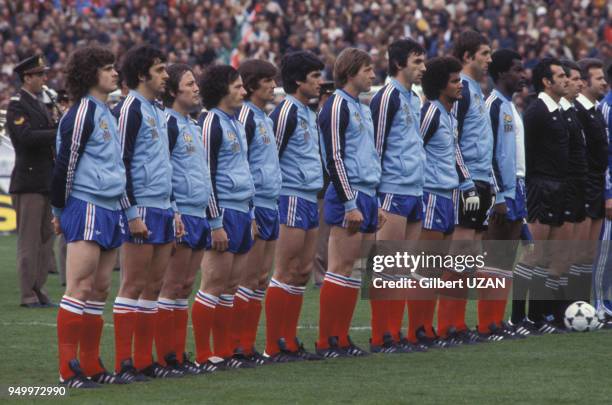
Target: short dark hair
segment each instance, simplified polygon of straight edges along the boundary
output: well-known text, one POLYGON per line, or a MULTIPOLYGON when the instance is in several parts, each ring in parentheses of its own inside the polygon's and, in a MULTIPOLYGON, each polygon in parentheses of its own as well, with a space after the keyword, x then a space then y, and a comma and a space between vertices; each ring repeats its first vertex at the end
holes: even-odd
POLYGON ((481 45, 489 45, 489 42, 485 36, 473 30, 466 30, 461 33, 458 37, 454 45, 452 53, 454 57, 458 59, 462 63, 464 62, 463 59, 464 54, 467 52, 469 56, 474 56, 478 51, 481 45))
POLYGON ((271 63, 263 60, 255 59, 250 59, 245 61, 239 66, 238 70, 243 81, 244 87, 247 93, 246 98, 250 98, 253 92, 259 88, 259 82, 263 79, 274 79, 278 74, 278 69, 271 63))
POLYGON ((345 48, 338 56, 335 62, 333 71, 334 81, 337 88, 341 88, 347 83, 350 78, 355 76, 363 66, 372 65, 372 59, 368 53, 358 48, 345 48))
POLYGON ((590 81, 590 70, 595 68, 596 69, 604 69, 604 64, 602 60, 597 58, 584 58, 577 62, 580 68, 581 74, 582 79, 586 81, 590 81))
POLYGON ((609 87, 612 88, 612 63, 607 67, 606 72, 606 76, 609 87))
POLYGON ((574 70, 578 72, 581 76, 582 77, 581 69, 579 65, 575 62, 571 60, 567 59, 561 59, 561 65, 565 72, 568 76, 568 78, 572 70, 574 70))
POLYGON ((161 62, 165 62, 166 58, 162 51, 148 44, 131 47, 123 56, 121 66, 122 77, 128 88, 135 89, 139 83, 139 76, 143 76, 148 79, 150 78, 149 71, 157 59, 161 62))
POLYGON ((410 54, 421 55, 425 55, 425 49, 417 42, 411 39, 400 39, 402 40, 397 40, 390 44, 388 48, 388 71, 389 75, 394 76, 397 74, 400 69, 405 67, 410 54))
POLYGON ((499 49, 494 52, 491 56, 492 61, 491 62, 488 69, 491 77, 494 82, 497 82, 501 73, 508 72, 512 67, 514 60, 523 61, 519 53, 513 50, 509 49, 499 49))
POLYGON ((76 49, 70 56, 65 70, 66 76, 66 89, 73 102, 75 102, 86 95, 90 89, 98 84, 98 69, 102 68, 107 65, 114 63, 115 59, 114 55, 109 49, 95 45, 76 49))
POLYGON ((541 61, 537 63, 532 72, 532 83, 535 91, 538 93, 544 90, 544 86, 542 82, 543 79, 546 78, 553 81, 553 76, 551 68, 552 65, 556 65, 561 67, 562 65, 559 59, 551 57, 544 57, 541 61))
POLYGON ((185 64, 177 63, 178 64, 173 64, 167 68, 168 78, 166 82, 165 90, 161 97, 163 102, 166 107, 171 107, 175 100, 178 93, 180 82, 182 78, 185 73, 189 72, 193 73, 192 69, 189 65, 185 64))
POLYGON ((299 86, 296 81, 305 81, 308 74, 314 71, 320 71, 324 69, 324 63, 312 53, 307 51, 298 51, 285 55, 281 61, 281 75, 283 88, 287 94, 292 94, 296 92, 299 86))
POLYGON ((202 76, 200 82, 200 91, 203 104, 205 108, 210 109, 216 107, 220 102, 229 92, 229 86, 240 77, 238 71, 230 65, 215 65, 206 70, 202 76))
POLYGON ((462 64, 457 58, 450 56, 443 56, 441 57, 434 57, 426 62, 426 69, 421 82, 424 94, 430 100, 435 100, 439 98, 441 93, 446 87, 452 73, 459 73, 462 69, 462 64))

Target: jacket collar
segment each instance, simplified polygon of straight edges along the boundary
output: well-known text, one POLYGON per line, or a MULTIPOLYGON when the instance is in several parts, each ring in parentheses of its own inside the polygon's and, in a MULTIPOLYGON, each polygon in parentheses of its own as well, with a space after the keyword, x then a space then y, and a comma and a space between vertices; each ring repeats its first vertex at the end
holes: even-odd
POLYGON ((563 111, 566 111, 572 108, 573 106, 573 105, 570 101, 563 97, 562 99, 561 97, 559 104, 563 111))
POLYGON ((559 104, 554 101, 548 94, 544 92, 540 92, 538 95, 538 98, 543 101, 543 102, 551 113, 559 109, 559 104))
POLYGON ((582 94, 579 94, 576 99, 576 101, 580 103, 586 110, 589 110, 595 107, 595 104, 590 101, 587 97, 582 94))

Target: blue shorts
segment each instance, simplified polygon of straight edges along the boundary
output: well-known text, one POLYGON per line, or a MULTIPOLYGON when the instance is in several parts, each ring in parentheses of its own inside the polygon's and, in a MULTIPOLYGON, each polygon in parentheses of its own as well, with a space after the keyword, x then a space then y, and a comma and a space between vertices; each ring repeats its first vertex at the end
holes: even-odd
POLYGON ((267 241, 273 241, 278 239, 280 219, 278 210, 260 207, 255 207, 254 212, 257 229, 259 234, 258 238, 267 241))
POLYGON ((390 213, 405 217, 410 222, 417 222, 422 219, 423 209, 423 201, 421 196, 417 197, 418 196, 403 195, 387 193, 379 193, 378 195, 379 203, 382 209, 390 213))
POLYGON ((455 223, 455 208, 452 199, 441 196, 436 194, 432 194, 428 192, 424 192, 423 197, 423 215, 424 219, 423 224, 423 229, 441 232, 446 235, 450 234, 454 231, 455 223))
MULTIPOLYGON (((363 217, 363 222, 358 232, 365 233, 372 233, 376 232, 378 223, 378 201, 376 196, 370 196, 362 192, 356 192, 356 204, 363 217)), ((337 194, 334 185, 330 184, 325 194, 324 201, 324 216, 326 223, 346 228, 345 215, 345 208, 343 202, 341 202, 337 194)))
POLYGON ((526 203, 525 186, 524 179, 518 177, 516 183, 515 195, 514 199, 509 198, 505 198, 507 208, 507 212, 506 217, 508 221, 518 221, 523 219, 527 217, 526 203))
POLYGON ((127 233, 125 227, 126 221, 122 210, 109 210, 85 201, 71 197, 69 197, 60 219, 61 226, 65 239, 66 243, 81 241, 93 241, 100 245, 102 250, 110 250, 119 247, 127 239, 127 233))
POLYGON ((194 250, 207 249, 211 248, 211 237, 210 226, 206 218, 188 215, 182 215, 181 219, 184 226, 185 234, 182 238, 177 238, 177 243, 185 245, 194 250))
POLYGON ((289 227, 302 229, 306 231, 318 227, 319 223, 318 206, 316 202, 312 202, 296 196, 280 196, 279 201, 279 205, 280 223, 289 227))
POLYGON ((249 212, 243 212, 228 208, 222 208, 223 223, 223 227, 227 235, 229 242, 228 251, 235 254, 242 254, 248 252, 254 243, 251 226, 251 218, 249 212))
POLYGON ((172 242, 175 240, 174 218, 174 213, 171 208, 165 209, 138 206, 137 209, 139 215, 144 222, 149 232, 148 238, 135 238, 129 235, 129 241, 136 244, 164 244, 172 242))

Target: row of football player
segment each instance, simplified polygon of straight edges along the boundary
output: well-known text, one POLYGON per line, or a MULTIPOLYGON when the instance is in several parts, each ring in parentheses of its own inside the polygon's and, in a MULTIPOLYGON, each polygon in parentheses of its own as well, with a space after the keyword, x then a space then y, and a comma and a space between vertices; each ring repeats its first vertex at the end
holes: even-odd
MULTIPOLYGON (((511 228, 503 235, 511 240, 525 215, 523 189, 514 150, 493 158, 493 151, 513 144, 518 119, 509 103, 522 78, 520 58, 512 51, 500 50, 491 58, 489 46, 481 35, 466 31, 455 45, 460 60, 446 56, 425 62, 423 48, 409 39, 389 46, 389 72, 393 79, 373 99, 370 108, 359 103, 359 94, 369 90, 374 77, 370 56, 351 47, 340 54, 334 68, 335 91, 323 105, 318 117, 306 105, 320 93, 322 63, 305 51, 285 56, 280 71, 287 97, 268 118, 262 108, 272 99, 276 67, 261 61, 247 61, 237 71, 228 66, 211 67, 198 83, 187 65, 166 66, 163 53, 146 45, 132 49, 123 57, 122 74, 131 92, 111 113, 104 101, 117 84, 113 53, 98 47, 81 48, 69 59, 67 88, 75 102, 60 123, 52 193, 56 231, 63 232, 68 243, 67 289, 59 307, 58 326, 61 380, 69 386, 84 387, 164 377, 291 360, 363 355, 367 352, 353 344, 348 334, 360 281, 350 276, 363 240, 444 239, 475 239, 484 230, 489 206, 496 197, 491 222, 511 228), (329 242, 329 267, 321 291, 319 334, 315 353, 308 353, 295 335, 304 291, 309 276, 319 220, 316 194, 323 185, 319 143, 331 181, 324 198, 324 220, 332 226, 329 242), (116 249, 122 244, 122 283, 112 311, 115 325, 115 374, 108 372, 98 361, 104 302, 107 298, 116 249), (184 357, 188 299, 199 267, 203 278, 191 312, 197 350, 195 363, 184 357), (257 353, 254 342, 264 294, 266 298, 266 353, 257 353), (492 60, 490 72, 498 86, 486 106, 479 84, 492 60), (208 110, 196 124, 187 116, 201 99, 208 110), (420 81, 428 100, 422 107, 410 87, 420 81), (276 266, 271 281, 267 281, 273 257, 276 266), (157 363, 151 358, 155 340, 157 363), (496 160, 503 171, 493 172, 496 160), (156 104, 161 97, 168 108, 156 104)), ((478 341, 502 334, 517 335, 513 327, 501 322, 505 300, 493 310, 479 311, 479 331, 470 331, 464 323, 464 308, 440 300, 437 336, 432 327, 436 296, 408 303, 410 323, 406 339, 399 332, 406 302, 401 300, 391 309, 372 300, 372 351, 418 350, 452 341, 478 341)), ((534 72, 535 89, 554 98, 558 61, 545 59, 534 72)), ((532 220, 549 228, 548 212, 540 212, 532 220)), ((536 195, 534 207, 544 207, 551 201, 536 195)), ((538 329, 551 327, 542 317, 538 329)), ((532 325, 518 325, 521 334, 532 325)), ((561 156, 543 157, 566 162, 561 156)))

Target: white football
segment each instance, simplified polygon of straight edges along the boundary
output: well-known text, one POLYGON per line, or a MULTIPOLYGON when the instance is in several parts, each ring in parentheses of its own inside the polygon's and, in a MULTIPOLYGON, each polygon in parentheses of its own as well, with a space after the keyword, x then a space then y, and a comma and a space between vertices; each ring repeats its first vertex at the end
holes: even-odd
POLYGON ((585 301, 576 301, 567 308, 565 312, 564 322, 567 328, 573 331, 591 331, 597 329, 599 322, 595 308, 585 301))

